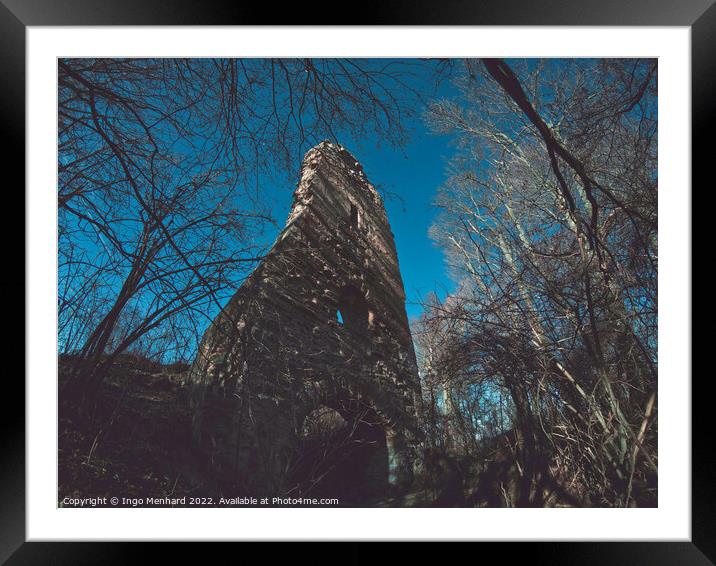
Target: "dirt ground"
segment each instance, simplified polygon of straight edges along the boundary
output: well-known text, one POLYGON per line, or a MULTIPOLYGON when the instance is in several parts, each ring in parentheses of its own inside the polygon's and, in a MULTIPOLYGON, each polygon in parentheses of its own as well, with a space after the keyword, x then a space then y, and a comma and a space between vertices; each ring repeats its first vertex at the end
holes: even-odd
MULTIPOLYGON (((129 360, 124 360, 115 366, 89 415, 81 416, 77 406, 60 392, 58 435, 59 464, 58 475, 58 505, 62 506, 66 497, 126 498, 175 497, 192 494, 206 487, 191 465, 190 428, 190 417, 181 384, 183 376, 181 369, 147 363, 139 365, 129 360)), ((67 366, 60 361, 60 386, 65 379, 67 366)))

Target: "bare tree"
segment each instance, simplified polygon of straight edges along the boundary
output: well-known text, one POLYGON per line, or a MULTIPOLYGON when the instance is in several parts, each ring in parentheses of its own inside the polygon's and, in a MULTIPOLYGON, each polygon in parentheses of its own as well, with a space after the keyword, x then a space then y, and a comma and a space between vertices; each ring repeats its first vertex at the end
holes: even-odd
MULTIPOLYGON (((457 133, 459 151, 452 163, 453 173, 437 202, 445 211, 432 233, 445 246, 462 287, 450 304, 431 308, 425 322, 435 328, 438 320, 447 333, 441 369, 448 383, 490 384, 488 399, 509 398, 509 425, 517 434, 516 462, 521 476, 519 494, 513 504, 544 505, 544 491, 539 479, 548 476, 569 487, 576 498, 593 505, 611 505, 654 504, 656 470, 656 303, 657 292, 656 61, 647 60, 531 60, 518 62, 518 71, 503 60, 468 60, 458 81, 463 100, 435 102, 427 117, 437 131, 457 133)), ((451 405, 468 418, 476 415, 467 405, 451 405)), ((492 423, 495 431, 503 430, 504 422, 492 423)))

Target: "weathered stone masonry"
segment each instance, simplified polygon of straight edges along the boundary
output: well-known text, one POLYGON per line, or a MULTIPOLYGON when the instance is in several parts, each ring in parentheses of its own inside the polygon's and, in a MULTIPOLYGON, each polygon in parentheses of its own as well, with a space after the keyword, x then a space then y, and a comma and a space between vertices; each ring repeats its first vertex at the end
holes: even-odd
POLYGON ((420 394, 416 361, 405 309, 405 298, 394 241, 382 200, 353 156, 339 145, 324 141, 306 154, 288 221, 267 256, 245 282, 207 331, 190 374, 195 441, 208 458, 212 471, 256 495, 289 494, 295 487, 295 469, 301 469, 301 442, 309 420, 326 408, 339 414, 367 449, 346 468, 362 495, 384 491, 388 484, 405 485, 411 482, 417 433, 416 409, 420 394))

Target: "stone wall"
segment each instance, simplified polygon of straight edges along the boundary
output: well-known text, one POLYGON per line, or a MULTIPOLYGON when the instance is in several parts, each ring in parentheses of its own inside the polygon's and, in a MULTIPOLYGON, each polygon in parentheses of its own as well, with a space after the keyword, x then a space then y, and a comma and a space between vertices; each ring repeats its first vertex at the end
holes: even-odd
POLYGON ((352 500, 385 492, 389 485, 404 486, 411 482, 415 443, 418 437, 416 409, 420 396, 417 366, 406 314, 404 293, 393 236, 380 195, 367 180, 359 163, 343 147, 324 141, 306 154, 288 220, 270 252, 207 330, 190 373, 194 439, 214 472, 221 478, 248 491, 249 495, 309 494, 322 480, 326 491, 349 491, 352 500), (349 485, 323 481, 321 462, 306 461, 313 441, 306 423, 327 408, 337 413, 323 441, 323 454, 335 452, 332 468, 351 474, 349 485))

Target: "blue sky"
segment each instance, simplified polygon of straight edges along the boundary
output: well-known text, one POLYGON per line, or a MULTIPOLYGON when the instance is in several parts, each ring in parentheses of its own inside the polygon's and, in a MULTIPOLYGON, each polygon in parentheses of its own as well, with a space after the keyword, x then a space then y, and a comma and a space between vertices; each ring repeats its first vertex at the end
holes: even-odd
MULTIPOLYGON (((372 184, 390 194, 383 199, 395 239, 406 296, 406 308, 409 319, 416 318, 422 313, 421 301, 432 291, 442 297, 454 289, 454 285, 448 276, 442 251, 429 239, 428 232, 438 211, 432 204, 439 187, 445 179, 447 160, 452 152, 449 142, 450 137, 431 134, 423 123, 420 109, 415 118, 405 122, 411 133, 408 144, 400 149, 384 143, 380 144, 378 138, 360 140, 344 139, 338 141, 348 149, 362 165, 369 180, 372 184)), ((289 212, 295 185, 288 185, 285 190, 274 190, 272 213, 279 226, 266 233, 268 241, 272 241, 283 226, 289 212)), ((439 89, 442 95, 451 94, 451 86, 446 83, 439 89)), ((434 80, 433 76, 426 73, 424 80, 434 80)))
MULTIPOLYGON (((366 143, 353 147, 344 144, 363 166, 369 180, 389 192, 399 195, 402 199, 388 196, 384 202, 397 247, 399 263, 406 294, 406 308, 409 318, 418 317, 423 310, 419 303, 431 291, 442 297, 453 289, 454 285, 446 274, 443 252, 429 239, 428 231, 437 213, 433 203, 434 196, 445 177, 445 164, 450 151, 447 137, 432 135, 422 128, 411 137, 410 143, 404 148, 398 149, 383 145, 380 149, 373 143, 366 143)), ((266 235, 271 242, 283 226, 291 205, 294 186, 288 186, 285 191, 277 191, 272 212, 279 225, 266 235)))
POLYGON ((455 287, 446 274, 443 252, 429 239, 428 231, 437 213, 433 201, 437 190, 445 178, 446 160, 450 153, 447 137, 432 135, 422 128, 417 131, 403 152, 386 148, 367 147, 360 152, 357 148, 354 153, 363 166, 369 180, 374 184, 383 185, 387 191, 399 194, 404 202, 394 198, 386 198, 385 204, 397 248, 400 268, 406 293, 406 308, 409 318, 418 317, 423 310, 419 303, 429 292, 435 292, 442 297, 455 287))

